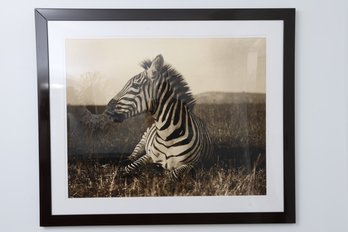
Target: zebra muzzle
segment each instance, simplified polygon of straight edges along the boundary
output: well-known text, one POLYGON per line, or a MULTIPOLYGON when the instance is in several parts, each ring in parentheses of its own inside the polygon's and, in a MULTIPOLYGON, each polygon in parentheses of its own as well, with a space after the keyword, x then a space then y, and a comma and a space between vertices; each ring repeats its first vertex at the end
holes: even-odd
POLYGON ((113 111, 106 109, 108 110, 105 110, 103 114, 107 116, 109 118, 114 122, 121 122, 125 120, 125 116, 123 114, 119 114, 114 111, 113 111))

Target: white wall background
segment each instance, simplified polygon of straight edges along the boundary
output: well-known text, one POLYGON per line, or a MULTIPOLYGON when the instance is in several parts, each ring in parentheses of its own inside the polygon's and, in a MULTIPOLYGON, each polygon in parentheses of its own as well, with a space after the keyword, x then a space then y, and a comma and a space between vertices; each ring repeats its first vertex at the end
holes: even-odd
POLYGON ((195 231, 288 231, 348 231, 348 156, 347 152, 348 126, 347 114, 348 80, 348 0, 262 0, 239 1, 209 0, 178 0, 174 1, 154 0, 113 1, 101 0, 80 1, 58 0, 2 0, 0 10, 0 152, 1 157, 0 168, 0 231, 67 231, 102 231, 195 231), (37 121, 37 102, 34 9, 38 7, 115 8, 191 8, 195 7, 208 8, 222 8, 293 7, 297 8, 296 43, 296 176, 297 223, 293 225, 244 225, 136 226, 80 227, 56 228, 39 228, 39 193, 37 121))

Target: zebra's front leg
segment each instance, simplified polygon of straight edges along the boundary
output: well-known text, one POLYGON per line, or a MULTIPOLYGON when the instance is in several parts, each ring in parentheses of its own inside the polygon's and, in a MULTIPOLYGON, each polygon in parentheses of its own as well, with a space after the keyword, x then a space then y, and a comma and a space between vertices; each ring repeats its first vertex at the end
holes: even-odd
POLYGON ((141 167, 147 164, 152 162, 152 157, 151 159, 150 155, 146 154, 147 155, 144 155, 139 158, 125 167, 125 169, 124 169, 127 174, 132 175, 137 173, 141 167))
POLYGON ((191 165, 184 165, 180 166, 180 167, 173 170, 170 175, 170 179, 175 182, 178 182, 176 181, 180 180, 192 170, 193 166, 191 165))
POLYGON ((133 162, 135 161, 146 154, 145 149, 146 140, 148 135, 149 127, 144 133, 141 139, 134 149, 132 153, 128 158, 129 161, 133 162))

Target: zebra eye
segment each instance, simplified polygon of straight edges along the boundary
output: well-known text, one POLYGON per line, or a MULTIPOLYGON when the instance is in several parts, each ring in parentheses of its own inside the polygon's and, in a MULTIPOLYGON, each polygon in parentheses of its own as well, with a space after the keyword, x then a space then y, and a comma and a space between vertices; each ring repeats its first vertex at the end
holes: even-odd
POLYGON ((131 86, 132 88, 137 89, 141 86, 137 83, 133 83, 131 86))
POLYGON ((141 75, 136 76, 134 77, 134 81, 132 81, 136 84, 140 84, 141 80, 142 80, 141 75))

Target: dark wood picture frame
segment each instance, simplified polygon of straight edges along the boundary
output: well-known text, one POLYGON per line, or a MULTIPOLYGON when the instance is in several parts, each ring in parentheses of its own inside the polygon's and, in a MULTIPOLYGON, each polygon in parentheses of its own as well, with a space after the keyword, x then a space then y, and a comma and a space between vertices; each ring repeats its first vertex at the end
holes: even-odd
POLYGON ((294 98, 295 22, 295 9, 35 9, 37 60, 38 90, 39 141, 40 193, 40 226, 101 225, 127 225, 164 224, 191 224, 246 223, 295 223, 295 163, 294 98), (184 20, 188 21, 215 20, 277 20, 283 21, 283 91, 283 154, 284 212, 227 213, 223 212, 209 213, 135 214, 116 214, 52 215, 51 161, 51 139, 50 90, 48 28, 48 21, 151 21, 177 21, 184 20))

